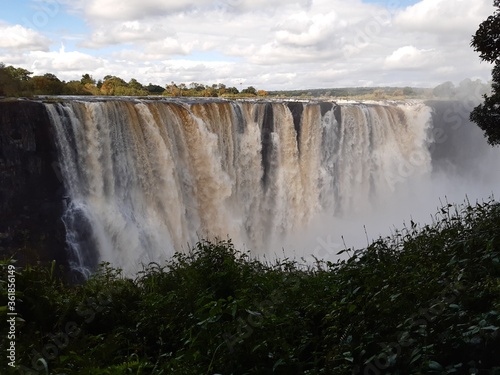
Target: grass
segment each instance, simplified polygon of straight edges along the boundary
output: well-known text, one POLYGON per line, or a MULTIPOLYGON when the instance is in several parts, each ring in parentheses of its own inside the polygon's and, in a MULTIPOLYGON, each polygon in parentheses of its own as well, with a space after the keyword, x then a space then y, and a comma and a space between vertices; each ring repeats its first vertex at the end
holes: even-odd
MULTIPOLYGON (((349 259, 335 263, 318 260, 314 266, 305 268, 294 260, 285 259, 265 264, 236 249, 230 241, 211 242, 201 241, 187 254, 178 253, 165 264, 150 264, 133 279, 125 278, 119 270, 105 264, 83 285, 71 285, 58 278, 53 265, 35 265, 17 269, 16 288, 19 319, 17 323, 16 361, 22 373, 55 374, 428 374, 500 374, 500 205, 494 201, 475 205, 454 206, 446 204, 436 216, 434 224, 421 227, 414 223, 387 238, 380 238, 365 249, 354 251, 349 259)), ((6 259, 2 267, 2 306, 6 304, 6 265, 13 261, 6 259)), ((2 333, 2 351, 7 343, 2 333)))

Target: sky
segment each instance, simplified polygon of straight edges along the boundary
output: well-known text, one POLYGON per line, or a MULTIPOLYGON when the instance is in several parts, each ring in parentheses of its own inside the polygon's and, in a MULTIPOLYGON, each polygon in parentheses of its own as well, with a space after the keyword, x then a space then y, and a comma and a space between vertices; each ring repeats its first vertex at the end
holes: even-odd
POLYGON ((470 45, 471 38, 481 22, 494 12, 493 0, 185 0, 0 0, 0 62, 27 69, 35 74, 53 73, 63 80, 79 80, 86 72, 98 80, 109 74, 128 80, 134 78, 144 84, 152 83, 164 86, 170 82, 211 84, 220 83, 239 88, 253 86, 258 89, 275 90, 344 87, 391 86, 433 87, 448 80, 457 84, 465 78, 487 82, 491 79, 491 65, 481 61, 470 45))

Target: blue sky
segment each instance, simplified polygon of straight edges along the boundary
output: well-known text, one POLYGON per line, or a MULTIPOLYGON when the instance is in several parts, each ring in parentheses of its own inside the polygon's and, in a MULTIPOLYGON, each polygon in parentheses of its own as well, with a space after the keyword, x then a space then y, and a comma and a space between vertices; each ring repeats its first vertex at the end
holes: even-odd
POLYGON ((75 0, 1 0, 0 29, 0 62, 24 67, 38 74, 51 72, 66 80, 77 79, 87 72, 99 79, 108 74, 160 84, 171 81, 234 84, 242 82, 266 89, 277 89, 383 85, 428 87, 450 80, 456 83, 465 78, 489 80, 491 66, 481 63, 469 45, 471 36, 481 21, 494 11, 490 0, 467 1, 463 0, 300 0, 75 0))
POLYGON ((3 4, 9 2, 9 6, 2 6, 1 19, 12 24, 20 24, 32 28, 46 31, 56 33, 71 31, 71 33, 78 32, 85 32, 89 29, 85 24, 84 20, 76 15, 68 13, 65 7, 59 3, 55 2, 38 2, 31 0, 16 0, 14 6, 12 1, 2 0, 3 4))

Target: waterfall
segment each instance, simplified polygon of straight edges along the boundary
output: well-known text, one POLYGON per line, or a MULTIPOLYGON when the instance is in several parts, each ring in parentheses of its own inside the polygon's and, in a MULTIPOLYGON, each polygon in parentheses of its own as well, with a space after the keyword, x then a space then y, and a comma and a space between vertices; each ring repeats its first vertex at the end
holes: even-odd
POLYGON ((429 131, 431 124, 431 108, 423 104, 378 104, 236 101, 112 100, 68 100, 45 104, 55 131, 60 167, 68 197, 68 204, 64 218, 74 267, 85 273, 93 270, 98 262, 107 261, 129 273, 138 271, 141 264, 168 259, 176 251, 185 251, 201 238, 230 238, 237 244, 257 255, 272 254, 296 234, 307 232, 319 217, 341 218, 377 206, 378 200, 396 193, 400 187, 429 176, 432 171, 429 131))

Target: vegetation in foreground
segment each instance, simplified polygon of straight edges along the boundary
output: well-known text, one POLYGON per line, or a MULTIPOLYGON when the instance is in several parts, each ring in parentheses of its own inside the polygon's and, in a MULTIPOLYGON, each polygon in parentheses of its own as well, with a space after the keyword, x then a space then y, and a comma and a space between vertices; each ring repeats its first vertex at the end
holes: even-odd
MULTIPOLYGON (((451 205, 443 207, 432 225, 419 227, 412 222, 410 227, 397 232, 391 237, 377 240, 366 249, 353 251, 348 260, 336 262, 320 261, 308 268, 289 258, 268 264, 260 262, 235 249, 230 241, 199 242, 189 254, 178 254, 164 265, 150 264, 133 279, 123 277, 120 271, 105 264, 84 285, 70 285, 57 277, 54 266, 29 266, 17 270, 16 281, 17 310, 16 373, 35 374, 406 374, 500 374, 500 203, 490 202, 456 208, 451 205)), ((6 319, 6 294, 7 266, 11 261, 5 260, 2 268, 2 321, 6 319)), ((0 373, 9 371, 4 353, 0 373)), ((2 353, 6 351, 6 332, 1 335, 2 353)))

